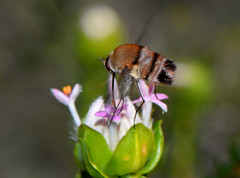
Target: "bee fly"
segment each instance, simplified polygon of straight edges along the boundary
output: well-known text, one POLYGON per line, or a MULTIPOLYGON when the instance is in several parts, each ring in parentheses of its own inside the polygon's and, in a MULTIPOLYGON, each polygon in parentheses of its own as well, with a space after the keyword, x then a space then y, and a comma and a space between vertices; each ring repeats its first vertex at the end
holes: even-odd
POLYGON ((155 86, 160 83, 168 85, 172 84, 176 67, 173 60, 169 59, 162 55, 158 53, 152 51, 145 46, 141 46, 136 44, 125 44, 119 46, 108 56, 104 62, 106 69, 112 73, 112 95, 113 103, 116 108, 114 99, 114 82, 115 74, 121 74, 124 80, 120 85, 120 90, 121 94, 120 99, 121 101, 126 94, 126 93, 130 85, 133 81, 137 81, 138 90, 143 101, 136 111, 136 114, 144 102, 138 82, 141 78, 151 83, 155 86))

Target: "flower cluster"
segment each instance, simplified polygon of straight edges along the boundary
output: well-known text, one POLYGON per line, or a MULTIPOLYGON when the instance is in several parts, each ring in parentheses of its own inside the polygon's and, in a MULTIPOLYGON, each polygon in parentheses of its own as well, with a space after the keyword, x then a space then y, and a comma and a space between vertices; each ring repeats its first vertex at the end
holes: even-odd
MULTIPOLYGON (((167 112, 167 105, 160 100, 169 98, 165 94, 159 93, 154 93, 155 87, 152 83, 149 87, 143 80, 139 80, 139 85, 142 96, 132 102, 128 96, 126 96, 122 99, 119 98, 119 90, 116 81, 114 81, 114 95, 116 106, 106 103, 102 97, 97 98, 91 105, 89 110, 84 119, 81 120, 77 112, 75 105, 75 101, 77 97, 82 90, 80 85, 76 84, 71 92, 71 87, 69 86, 63 88, 63 92, 57 89, 51 89, 52 93, 58 101, 62 103, 68 107, 78 128, 78 138, 75 150, 75 158, 81 170, 84 170, 94 177, 103 177, 129 175, 137 175, 146 174, 154 168, 159 160, 162 152, 163 142, 163 135, 161 130, 160 121, 155 123, 153 127, 153 119, 151 118, 152 108, 152 103, 157 104, 162 110, 162 112, 167 112), (135 105, 140 105, 143 101, 145 101, 141 109, 141 113, 136 113, 135 105)), ((109 96, 113 96, 112 95, 111 77, 109 80, 109 96)))

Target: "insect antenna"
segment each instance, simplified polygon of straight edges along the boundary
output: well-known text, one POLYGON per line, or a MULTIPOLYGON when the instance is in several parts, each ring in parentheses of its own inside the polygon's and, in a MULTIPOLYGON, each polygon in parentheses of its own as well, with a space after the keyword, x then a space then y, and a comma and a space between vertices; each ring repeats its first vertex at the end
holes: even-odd
POLYGON ((96 60, 98 61, 105 62, 105 59, 99 57, 98 56, 96 60))

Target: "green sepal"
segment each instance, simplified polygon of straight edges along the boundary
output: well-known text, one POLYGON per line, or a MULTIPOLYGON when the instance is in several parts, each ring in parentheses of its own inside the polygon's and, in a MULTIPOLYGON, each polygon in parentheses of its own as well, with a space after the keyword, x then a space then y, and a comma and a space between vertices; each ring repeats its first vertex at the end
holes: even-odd
POLYGON ((83 156, 84 161, 87 172, 93 177, 104 178, 110 178, 106 175, 105 175, 93 161, 91 158, 90 154, 86 145, 86 144, 83 139, 79 138, 79 142, 81 146, 82 150, 83 156))
POLYGON ((121 176, 133 173, 140 169, 144 167, 148 158, 151 154, 154 149, 154 144, 155 142, 153 132, 142 124, 136 124, 136 125, 129 129, 125 136, 124 136, 118 144, 114 152, 110 161, 104 170, 105 173, 110 176, 115 175, 121 176))
POLYGON ((153 126, 153 130, 155 137, 155 146, 153 152, 153 153, 150 158, 146 164, 143 169, 139 170, 136 174, 140 175, 149 173, 151 171, 155 168, 161 157, 163 151, 164 141, 164 137, 161 126, 162 122, 162 120, 158 120, 160 121, 155 122, 153 126))
POLYGON ((79 142, 77 142, 74 149, 74 157, 76 162, 80 169, 81 170, 83 170, 84 172, 85 168, 83 156, 83 153, 82 155, 83 151, 81 145, 79 142))
POLYGON ((79 139, 81 138, 84 142, 86 145, 90 156, 91 154, 91 159, 94 164, 101 170, 103 170, 111 158, 112 156, 112 151, 110 150, 104 137, 98 132, 83 124, 79 127, 79 139))

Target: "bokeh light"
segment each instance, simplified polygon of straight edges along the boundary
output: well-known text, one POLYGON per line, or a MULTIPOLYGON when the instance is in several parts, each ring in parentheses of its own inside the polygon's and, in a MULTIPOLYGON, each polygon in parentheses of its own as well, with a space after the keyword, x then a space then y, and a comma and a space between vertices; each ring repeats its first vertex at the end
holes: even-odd
POLYGON ((94 38, 104 38, 110 35, 118 28, 119 24, 119 18, 117 14, 108 6, 104 4, 99 4, 85 10, 81 16, 80 22, 80 26, 84 33, 85 34, 89 37, 94 38))

